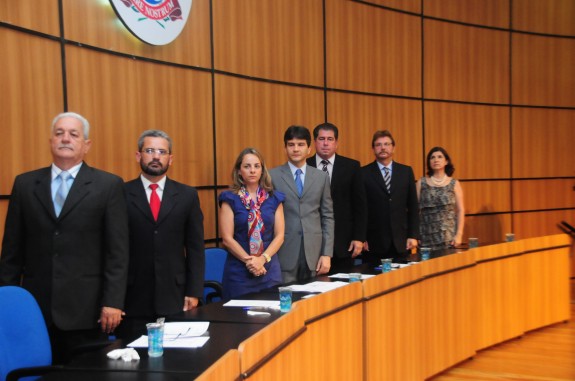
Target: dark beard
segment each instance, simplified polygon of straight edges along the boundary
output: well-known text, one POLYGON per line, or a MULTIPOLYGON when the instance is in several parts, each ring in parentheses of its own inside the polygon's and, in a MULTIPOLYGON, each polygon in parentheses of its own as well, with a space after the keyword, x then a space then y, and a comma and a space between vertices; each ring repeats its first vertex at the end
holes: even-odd
POLYGON ((169 165, 169 164, 164 167, 162 166, 161 162, 157 161, 153 161, 147 164, 142 161, 140 161, 140 165, 143 172, 151 176, 160 176, 164 174, 168 171, 169 165), (149 164, 154 163, 159 163, 160 167, 154 168, 149 166, 149 164))

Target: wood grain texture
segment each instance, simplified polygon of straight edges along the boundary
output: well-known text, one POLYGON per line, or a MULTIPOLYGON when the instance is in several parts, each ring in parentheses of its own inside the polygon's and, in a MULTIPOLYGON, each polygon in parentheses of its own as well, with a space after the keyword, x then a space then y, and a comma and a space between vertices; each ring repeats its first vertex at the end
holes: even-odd
MULTIPOLYGON (((505 234, 513 231, 512 224, 513 215, 507 213, 503 213, 501 214, 497 214, 473 216, 467 216, 465 220, 464 241, 471 237, 479 238, 479 246, 503 242, 505 238, 505 234)), ((525 236, 519 234, 515 228, 515 233, 518 239, 525 236)))
POLYGON ((519 210, 553 209, 560 208, 575 208, 575 179, 548 179, 544 180, 520 180, 512 182, 513 196, 513 210, 519 210))
POLYGON ((502 28, 509 28, 510 15, 509 0, 467 0, 463 2, 456 0, 423 0, 424 15, 456 21, 473 24, 502 28))
POLYGON ((575 57, 575 39, 551 38, 547 37, 521 34, 514 34, 512 57, 513 66, 512 75, 512 99, 514 104, 571 107, 575 107, 575 57))
MULTIPOLYGON (((42 1, 32 0, 20 0, 18 1, 4 1, 0 2, 0 21, 10 24, 29 29, 54 36, 60 36, 59 25, 58 0, 46 0, 42 1)), ((6 44, 1 46, 3 50, 7 48, 6 44)))
POLYGON ((523 108, 514 108, 513 113, 512 135, 513 147, 513 176, 520 178, 553 177, 575 176, 575 166, 567 164, 575 162, 575 151, 572 144, 575 139, 575 131, 573 127, 575 119, 575 110, 558 110, 523 108))
POLYGON ((230 349, 226 354, 204 371, 199 377, 195 378, 195 381, 234 381, 238 380, 240 373, 240 363, 238 350, 234 349, 230 349))
POLYGON ((275 85, 270 83, 232 77, 217 74, 215 84, 217 129, 216 133, 218 184, 231 184, 231 170, 239 153, 246 147, 253 147, 259 150, 265 158, 268 169, 287 162, 284 146, 283 137, 286 129, 291 125, 303 125, 312 131, 315 126, 323 121, 323 93, 319 90, 283 85, 275 85))
POLYGON ((250 76, 319 86, 323 86, 323 31, 322 2, 315 0, 270 1, 262 0, 246 0, 242 1, 213 1, 214 37, 214 60, 216 69, 250 76))
POLYGON ((538 33, 572 36, 575 36, 575 23, 573 23, 575 16, 575 3, 570 0, 548 0, 544 1, 534 0, 513 0, 513 11, 512 13, 514 29, 538 33))
POLYGON ((454 24, 441 21, 425 20, 424 25, 425 42, 424 47, 424 96, 427 98, 505 104, 509 103, 509 85, 510 81, 509 70, 509 37, 507 32, 454 24))
POLYGON ((405 11, 415 13, 421 13, 421 0, 365 0, 364 3, 377 5, 405 11))
POLYGON ((417 97, 421 95, 421 23, 419 17, 394 12, 384 9, 369 6, 351 1, 326 0, 326 12, 327 86, 331 88, 417 97))
POLYGON ((481 179, 506 178, 510 177, 510 152, 509 107, 503 107, 434 102, 425 102, 425 156, 433 146, 442 146, 447 150, 456 166, 456 176, 465 179, 481 179), (486 162, 498 164, 486 166, 486 162))
POLYGON ((377 130, 390 130, 396 142, 394 160, 412 166, 416 176, 423 173, 422 165, 423 161, 421 149, 423 136, 421 129, 422 117, 421 102, 412 100, 333 92, 328 92, 328 120, 338 126, 340 132, 338 152, 360 161, 363 166, 375 160, 371 144, 373 134, 377 130))
POLYGON ((93 126, 91 133, 93 144, 87 158, 95 166, 117 174, 127 179, 137 176, 140 171, 135 155, 137 148, 137 139, 144 130, 161 129, 168 133, 173 141, 173 164, 169 173, 173 179, 194 186, 213 184, 213 145, 212 122, 210 74, 196 71, 166 66, 104 54, 76 47, 70 47, 67 53, 68 69, 68 96, 70 109, 86 116, 93 126))

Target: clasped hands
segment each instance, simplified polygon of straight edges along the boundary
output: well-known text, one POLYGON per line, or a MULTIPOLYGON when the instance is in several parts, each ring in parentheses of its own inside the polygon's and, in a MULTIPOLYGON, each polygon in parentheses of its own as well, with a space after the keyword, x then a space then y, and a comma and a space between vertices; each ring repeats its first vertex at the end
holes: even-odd
POLYGON ((264 275, 268 272, 267 271, 264 266, 266 262, 265 256, 261 255, 263 256, 251 256, 245 261, 246 267, 250 273, 251 273, 255 276, 260 276, 264 275))

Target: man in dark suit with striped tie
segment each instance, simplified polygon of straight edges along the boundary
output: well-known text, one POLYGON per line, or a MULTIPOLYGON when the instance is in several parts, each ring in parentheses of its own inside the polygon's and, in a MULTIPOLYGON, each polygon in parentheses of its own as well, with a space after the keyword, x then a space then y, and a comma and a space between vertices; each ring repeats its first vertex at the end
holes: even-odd
POLYGON ((307 159, 307 164, 329 173, 335 223, 334 246, 331 271, 333 273, 348 271, 357 256, 361 254, 366 235, 367 209, 366 196, 360 169, 360 163, 356 160, 337 154, 339 132, 337 127, 331 123, 324 123, 317 126, 313 132, 316 154, 307 159))
POLYGON ((406 261, 410 250, 416 248, 419 235, 419 213, 414 174, 411 167, 392 161, 395 148, 395 141, 388 130, 379 130, 374 133, 372 140, 372 147, 375 157, 375 161, 363 167, 362 170, 368 206, 368 217, 367 240, 364 246, 364 260, 376 264, 383 258, 393 258, 395 263, 406 261))

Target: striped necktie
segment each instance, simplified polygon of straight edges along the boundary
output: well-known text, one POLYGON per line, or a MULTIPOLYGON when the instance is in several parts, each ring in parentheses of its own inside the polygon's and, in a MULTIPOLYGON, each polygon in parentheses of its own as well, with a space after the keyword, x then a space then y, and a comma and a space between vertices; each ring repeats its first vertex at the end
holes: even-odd
POLYGON ((329 161, 325 160, 321 160, 320 164, 324 165, 323 166, 321 171, 328 172, 328 167, 329 161))
POLYGON ((387 166, 383 168, 384 172, 384 181, 387 189, 390 194, 391 188, 391 179, 390 170, 387 166))

